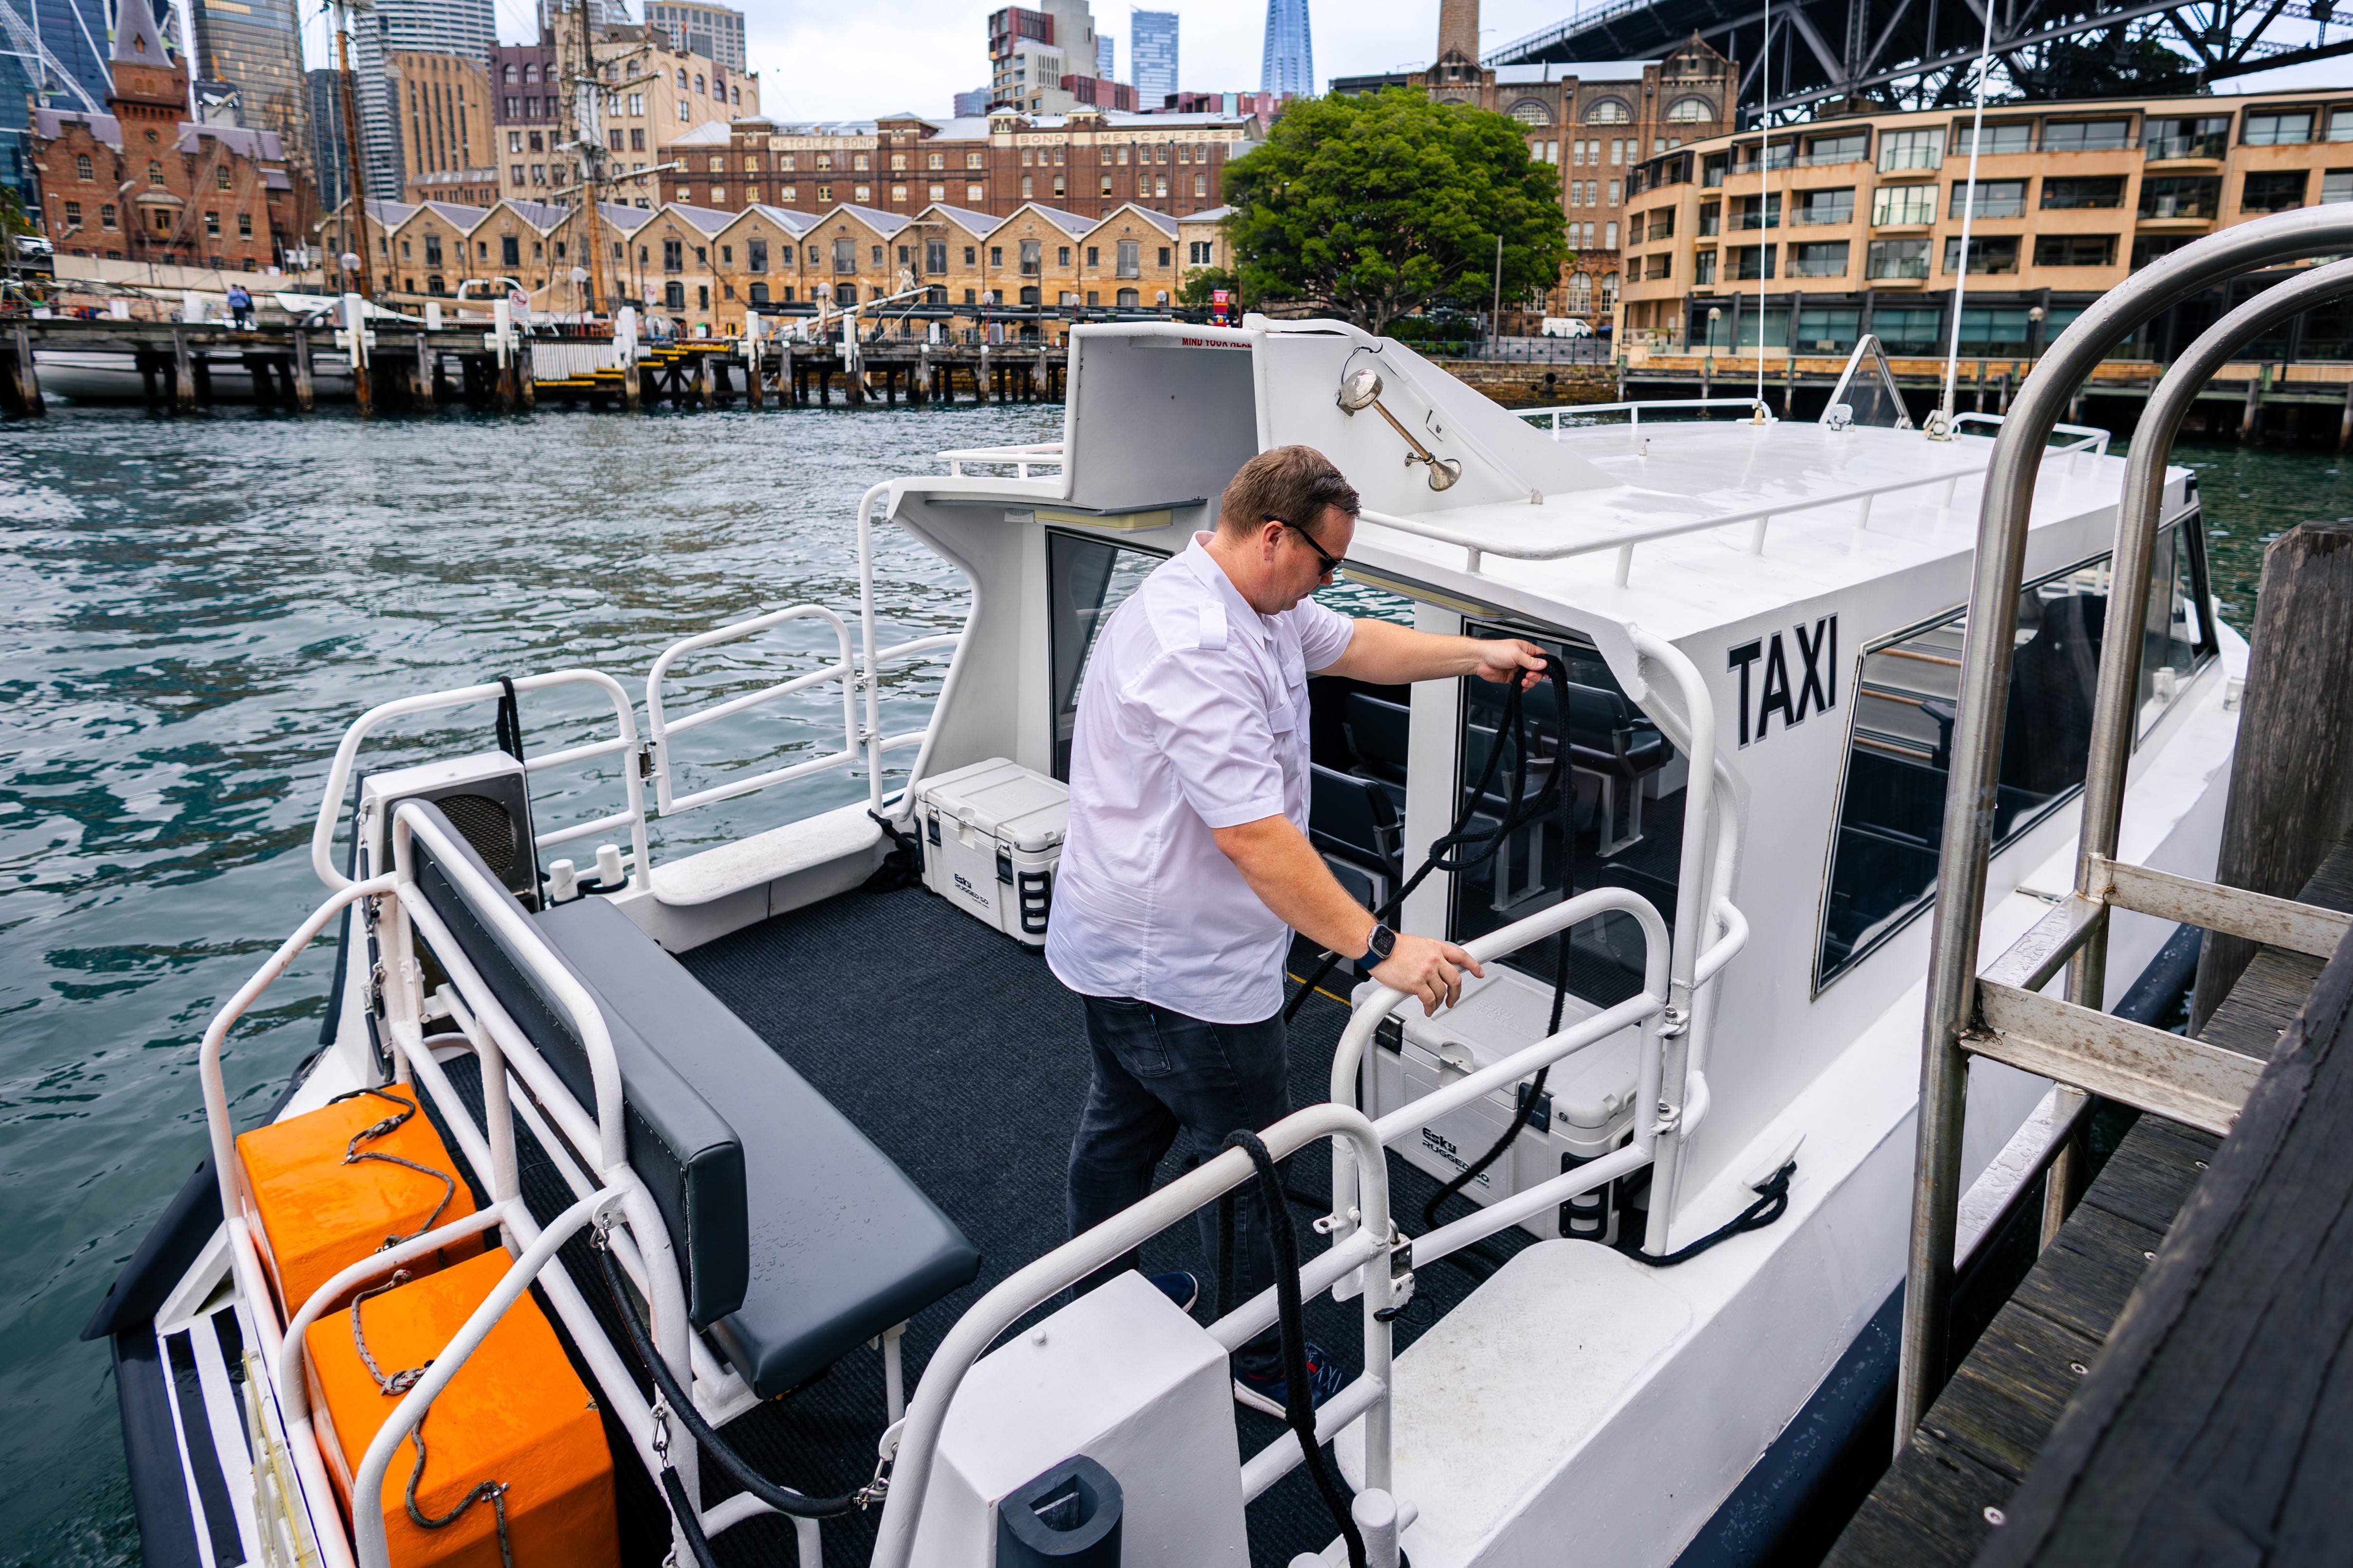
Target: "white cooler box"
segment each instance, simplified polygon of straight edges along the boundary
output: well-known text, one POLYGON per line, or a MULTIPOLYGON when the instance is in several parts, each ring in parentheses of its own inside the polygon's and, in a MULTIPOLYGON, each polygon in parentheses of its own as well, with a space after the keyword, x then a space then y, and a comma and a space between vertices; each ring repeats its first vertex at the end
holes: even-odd
POLYGON ((1054 873, 1069 824, 1068 786, 1006 759, 997 757, 929 779, 918 787, 916 813, 924 837, 924 885, 988 924, 1030 947, 1042 947, 1048 927, 1054 873))
MULTIPOLYGON (((1466 977, 1461 1004, 1427 1019, 1411 1001, 1382 1026, 1365 1058, 1366 1110, 1379 1118, 1525 1048, 1545 1036, 1551 1003, 1551 985, 1493 962, 1483 981, 1466 977)), ((1483 1206, 1622 1146, 1631 1125, 1640 1056, 1640 1030, 1630 1027, 1554 1064, 1546 1089, 1512 1148, 1461 1190, 1461 1195, 1483 1206)), ((1512 1119, 1516 1088, 1508 1085, 1448 1114, 1432 1119, 1390 1147, 1409 1163, 1441 1181, 1451 1180, 1492 1148, 1512 1119)), ((1615 1243, 1617 1221, 1607 1187, 1523 1222, 1523 1228, 1541 1238, 1565 1237, 1615 1243)), ((1601 1010, 1571 995, 1563 1009, 1564 1028, 1601 1010)), ((1366 981, 1354 993, 1359 1002, 1376 987, 1366 981)), ((1419 1228, 1419 1214, 1403 1222, 1419 1228)))

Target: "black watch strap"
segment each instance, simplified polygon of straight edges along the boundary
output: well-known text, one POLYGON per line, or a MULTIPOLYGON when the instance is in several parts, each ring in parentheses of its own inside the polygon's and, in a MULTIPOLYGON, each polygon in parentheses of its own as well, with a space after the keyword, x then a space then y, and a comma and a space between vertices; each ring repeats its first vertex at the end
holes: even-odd
POLYGON ((1394 950, 1398 933, 1385 922, 1377 922, 1368 938, 1367 954, 1377 962, 1384 962, 1390 957, 1394 950))

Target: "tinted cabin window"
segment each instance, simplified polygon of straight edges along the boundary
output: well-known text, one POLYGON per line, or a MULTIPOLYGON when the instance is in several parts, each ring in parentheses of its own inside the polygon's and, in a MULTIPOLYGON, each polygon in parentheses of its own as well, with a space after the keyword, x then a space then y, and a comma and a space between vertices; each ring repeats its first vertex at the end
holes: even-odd
MULTIPOLYGON (((1959 689, 1966 615, 1959 612, 1871 649, 1862 658, 1819 951, 1817 984, 1823 984, 1931 906, 1959 689)), ((2105 556, 2043 580, 2022 591, 1995 808, 1995 848, 2011 842, 2081 787, 2084 781, 2109 584, 2105 556)), ((2161 715, 2179 683, 2215 647, 2202 614, 2204 566, 2189 531, 2178 525, 2163 530, 2157 541, 2140 687, 2142 732, 2161 715)))
POLYGON ((1050 531, 1047 536, 1050 601, 1050 643, 1055 717, 1053 777, 1067 781, 1078 700, 1090 654, 1103 626, 1164 558, 1155 553, 1120 547, 1093 539, 1050 531))
MULTIPOLYGON (((1555 689, 1550 680, 1523 694, 1525 754, 1519 789, 1532 798, 1564 763, 1568 769, 1569 806, 1566 824, 1557 811, 1515 830, 1490 860, 1454 876, 1450 936, 1463 942, 1598 887, 1625 887, 1650 900, 1671 926, 1675 913, 1685 769, 1680 755, 1626 695, 1595 649, 1582 643, 1530 638, 1567 665, 1567 721, 1564 738, 1555 689)), ((1508 694, 1503 687, 1467 678, 1462 682, 1458 811, 1469 806, 1472 829, 1493 829, 1508 808, 1520 757, 1519 740, 1504 723, 1508 694), (1477 788, 1492 754, 1497 764, 1484 791, 1477 788)), ((1584 999, 1609 1006, 1640 991, 1645 956, 1639 924, 1613 912, 1570 929, 1567 959, 1569 989, 1584 999)), ((1555 973, 1558 940, 1527 946, 1504 962, 1547 983, 1555 973)), ((1472 636, 1525 635, 1473 626, 1472 636)))

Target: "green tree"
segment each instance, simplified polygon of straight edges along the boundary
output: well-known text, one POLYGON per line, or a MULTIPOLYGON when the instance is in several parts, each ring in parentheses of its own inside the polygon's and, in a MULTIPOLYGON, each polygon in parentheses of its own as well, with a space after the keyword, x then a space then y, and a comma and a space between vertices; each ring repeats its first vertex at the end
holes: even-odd
POLYGON ((1216 268, 1202 268, 1188 273, 1181 286, 1177 302, 1187 306, 1205 307, 1213 303, 1212 293, 1218 289, 1225 289, 1236 294, 1236 303, 1240 303, 1240 281, 1232 270, 1216 268))
POLYGON ((1440 105, 1410 89, 1392 89, 1373 95, 1325 97, 1294 103, 1275 123, 1264 144, 1227 167, 1224 194, 1236 211, 1229 228, 1243 287, 1252 297, 1297 299, 1378 333, 1395 318, 1435 302, 1485 311, 1494 290, 1500 235, 1502 294, 1511 300, 1556 283, 1567 252, 1556 177, 1549 166, 1531 163, 1521 129, 1502 114, 1465 106, 1440 105))

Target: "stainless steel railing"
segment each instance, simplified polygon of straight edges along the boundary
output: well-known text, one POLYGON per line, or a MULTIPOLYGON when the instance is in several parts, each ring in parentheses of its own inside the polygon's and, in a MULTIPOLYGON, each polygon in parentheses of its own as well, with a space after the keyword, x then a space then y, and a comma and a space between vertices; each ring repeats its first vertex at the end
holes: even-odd
MULTIPOLYGON (((2065 960, 2080 953, 2114 904, 2225 930, 2255 922, 2254 896, 2116 864, 2110 858, 2122 796, 2139 638, 2119 636, 2105 639, 2087 776, 2078 889, 1987 973, 1983 994, 1999 1006, 1983 1008, 1976 967, 2030 514, 2043 449, 2069 402, 2106 353, 2153 316, 2201 290, 2263 266, 2353 250, 2353 211, 2321 206, 2256 220, 2200 238, 2114 289, 2078 318, 2030 374, 1997 439, 1984 488, 1940 858, 1926 1012, 1910 1247, 1897 1392, 1897 1449, 1908 1441, 1945 1379, 1968 1054, 1987 1055, 2139 1104, 2174 1085, 2227 1098, 2228 1081, 2210 1047, 2098 1014, 2086 961, 2065 1004, 2036 995, 2065 960), (2073 1033, 2067 1045, 2046 1038, 2055 1023, 2073 1033)), ((2146 423, 2162 404, 2187 403, 2221 350, 2202 340, 2153 397, 2136 453, 2141 504, 2119 508, 2112 617, 2145 609, 2146 578, 2169 430, 2146 423)))

